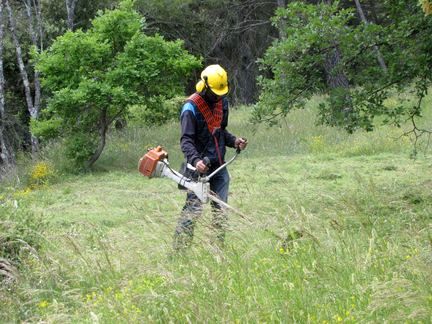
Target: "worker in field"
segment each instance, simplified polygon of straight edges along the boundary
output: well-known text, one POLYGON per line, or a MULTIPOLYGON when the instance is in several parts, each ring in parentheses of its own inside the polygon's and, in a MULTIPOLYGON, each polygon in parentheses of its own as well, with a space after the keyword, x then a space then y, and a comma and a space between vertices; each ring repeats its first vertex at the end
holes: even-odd
MULTIPOLYGON (((224 163, 226 147, 236 148, 242 150, 246 149, 247 143, 245 139, 233 135, 226 129, 228 124, 228 101, 226 97, 229 91, 227 72, 219 65, 210 65, 202 71, 200 80, 196 85, 196 92, 188 98, 182 108, 180 119, 181 123, 181 148, 188 163, 196 168, 196 172, 203 174, 211 173, 224 163)), ((202 211, 202 204, 196 195, 188 190, 185 204, 183 208, 175 231, 174 242, 174 249, 179 250, 188 246, 192 241, 195 223, 202 211)), ((212 177, 210 181, 210 188, 222 201, 227 202, 230 177, 226 167, 212 177)), ((219 204, 212 202, 213 218, 212 223, 218 243, 223 243, 225 235, 227 216, 219 204)))

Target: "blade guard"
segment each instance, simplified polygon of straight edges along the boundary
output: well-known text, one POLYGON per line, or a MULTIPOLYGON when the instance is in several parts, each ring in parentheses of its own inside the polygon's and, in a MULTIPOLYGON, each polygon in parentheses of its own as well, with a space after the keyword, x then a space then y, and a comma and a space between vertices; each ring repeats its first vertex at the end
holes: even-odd
POLYGON ((158 162, 168 158, 168 153, 164 150, 163 150, 161 146, 157 146, 156 148, 151 149, 139 160, 138 167, 139 172, 145 176, 149 177, 150 178, 154 175, 157 165, 158 162))

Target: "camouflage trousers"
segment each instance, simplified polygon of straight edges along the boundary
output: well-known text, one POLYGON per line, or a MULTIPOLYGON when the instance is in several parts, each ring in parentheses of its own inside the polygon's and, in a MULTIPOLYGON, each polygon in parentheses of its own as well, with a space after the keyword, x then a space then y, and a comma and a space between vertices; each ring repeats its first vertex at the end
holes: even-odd
MULTIPOLYGON (((190 191, 188 191, 185 204, 182 210, 175 229, 173 246, 175 250, 180 250, 188 246, 192 243, 196 221, 201 216, 203 208, 202 203, 194 193, 190 191)), ((217 243, 223 244, 225 237, 227 222, 227 214, 219 204, 212 202, 211 201, 213 217, 211 225, 215 232, 217 243)), ((211 178, 210 183, 210 189, 223 201, 227 203, 229 186, 229 174, 227 170, 223 169, 211 178)))

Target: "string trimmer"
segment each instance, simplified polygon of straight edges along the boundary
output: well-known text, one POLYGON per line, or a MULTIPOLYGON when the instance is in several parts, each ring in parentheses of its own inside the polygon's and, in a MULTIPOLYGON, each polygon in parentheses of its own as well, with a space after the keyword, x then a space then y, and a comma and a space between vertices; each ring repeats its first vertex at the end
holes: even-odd
MULTIPOLYGON (((233 162, 237 158, 241 151, 238 149, 233 157, 208 175, 199 175, 196 181, 178 172, 171 168, 168 159, 168 153, 160 146, 149 150, 139 161, 138 168, 140 173, 150 178, 157 178, 166 177, 176 182, 179 186, 184 187, 194 193, 203 204, 212 201, 224 207, 232 210, 247 220, 247 217, 240 212, 217 197, 210 189, 210 179, 216 174, 233 162)), ((197 171, 194 167, 188 163, 187 168, 193 171, 197 171)), ((206 162, 206 157, 202 160, 206 162)))

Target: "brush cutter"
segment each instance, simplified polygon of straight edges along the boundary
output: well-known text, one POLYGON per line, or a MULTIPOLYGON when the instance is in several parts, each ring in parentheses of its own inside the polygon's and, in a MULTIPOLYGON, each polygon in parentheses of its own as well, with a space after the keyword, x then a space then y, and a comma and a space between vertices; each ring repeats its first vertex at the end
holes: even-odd
MULTIPOLYGON (((194 193, 202 203, 206 203, 212 201, 232 210, 241 215, 241 213, 214 195, 210 189, 210 180, 213 176, 233 162, 237 158, 240 153, 240 149, 237 149, 236 154, 228 161, 208 175, 199 175, 197 180, 194 180, 172 169, 168 161, 168 153, 159 146, 149 150, 139 161, 138 168, 140 173, 150 178, 154 178, 167 177, 176 182, 180 187, 184 187, 194 193)), ((186 167, 192 171, 196 171, 196 168, 189 164, 186 167)), ((208 158, 204 158, 203 160, 206 165, 210 164, 208 158)))

